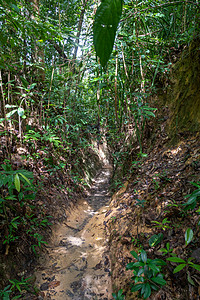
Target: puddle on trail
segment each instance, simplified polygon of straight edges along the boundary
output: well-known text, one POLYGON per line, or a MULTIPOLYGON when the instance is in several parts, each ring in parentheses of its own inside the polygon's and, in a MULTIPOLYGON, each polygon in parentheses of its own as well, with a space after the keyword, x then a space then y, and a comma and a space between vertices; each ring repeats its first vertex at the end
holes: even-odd
POLYGON ((108 250, 106 246, 105 228, 103 223, 105 214, 108 208, 108 203, 110 198, 108 193, 110 170, 105 167, 96 179, 92 188, 90 194, 86 200, 80 200, 75 208, 71 210, 66 221, 61 224, 57 225, 53 228, 53 233, 52 240, 48 245, 47 252, 40 260, 40 265, 36 271, 37 285, 43 293, 45 295, 43 299, 50 300, 87 300, 91 299, 98 300, 108 300, 112 299, 112 295, 110 271, 110 265, 108 257, 108 250))

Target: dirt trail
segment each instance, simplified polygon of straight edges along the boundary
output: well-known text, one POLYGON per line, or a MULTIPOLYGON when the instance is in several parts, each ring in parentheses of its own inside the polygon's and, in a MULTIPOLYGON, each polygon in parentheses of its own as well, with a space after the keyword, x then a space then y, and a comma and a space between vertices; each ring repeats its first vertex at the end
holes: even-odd
POLYGON ((96 178, 90 192, 90 194, 86 200, 80 200, 75 208, 71 210, 65 222, 54 227, 53 232, 52 240, 48 245, 47 252, 40 260, 40 265, 36 271, 37 285, 43 293, 44 299, 59 300, 86 300, 90 299, 99 300, 107 300, 112 299, 111 281, 110 272, 110 265, 108 257, 108 250, 106 247, 106 240, 104 224, 104 218, 105 214, 108 209, 108 204, 110 197, 108 192, 110 172, 109 168, 104 168, 96 178))

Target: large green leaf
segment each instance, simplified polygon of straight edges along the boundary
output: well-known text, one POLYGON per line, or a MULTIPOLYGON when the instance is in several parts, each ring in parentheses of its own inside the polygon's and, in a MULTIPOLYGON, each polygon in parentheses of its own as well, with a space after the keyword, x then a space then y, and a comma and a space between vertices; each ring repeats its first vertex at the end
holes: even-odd
POLYGON ((186 262, 182 259, 178 257, 171 257, 166 259, 168 260, 168 261, 181 263, 185 263, 186 262))
POLYGON ((122 0, 102 0, 101 4, 98 8, 95 15, 95 18, 93 30, 93 39, 95 50, 97 55, 100 59, 100 62, 103 67, 105 67, 108 61, 113 48, 117 27, 120 20, 121 15, 122 11, 122 0))
POLYGON ((132 251, 130 252, 133 257, 138 260, 138 256, 136 252, 134 251, 132 251))
POLYGON ((182 264, 178 265, 174 270, 173 273, 176 273, 182 270, 186 265, 187 264, 182 264))
POLYGON ((147 255, 145 251, 143 249, 141 252, 141 258, 142 262, 146 263, 147 261, 147 255))
POLYGON ((17 109, 15 109, 10 112, 6 114, 6 117, 9 118, 16 112, 17 112, 17 109))
POLYGON ((143 293, 144 299, 147 299, 151 294, 151 288, 149 283, 148 282, 144 284, 144 295, 143 293))
POLYGON ((194 264, 190 265, 195 269, 199 271, 200 271, 200 265, 194 264))
POLYGON ((162 275, 161 274, 159 275, 158 276, 151 279, 152 281, 160 285, 165 285, 166 283, 166 281, 164 280, 162 275))
POLYGON ((133 292, 137 291, 143 287, 143 284, 138 284, 134 285, 131 289, 131 292, 133 292))
POLYGON ((187 245, 192 241, 193 237, 193 230, 190 228, 188 228, 185 233, 185 244, 187 245))
POLYGON ((19 173, 26 181, 30 186, 31 184, 29 180, 24 174, 20 173, 19 173))
POLYGON ((19 176, 17 173, 14 178, 14 184, 17 191, 20 192, 20 181, 19 176))

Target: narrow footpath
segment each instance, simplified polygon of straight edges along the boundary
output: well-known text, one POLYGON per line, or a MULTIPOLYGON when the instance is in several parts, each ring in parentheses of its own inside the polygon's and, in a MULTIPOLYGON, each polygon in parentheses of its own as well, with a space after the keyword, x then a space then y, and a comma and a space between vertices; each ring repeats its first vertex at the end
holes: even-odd
POLYGON ((70 210, 66 221, 61 224, 54 226, 52 238, 47 247, 47 251, 40 259, 40 264, 36 272, 36 284, 40 289, 45 300, 87 300, 91 299, 98 300, 108 300, 112 299, 112 294, 110 268, 105 232, 104 219, 105 214, 108 209, 108 205, 110 198, 108 190, 109 186, 110 169, 105 167, 95 179, 89 195, 86 199, 78 201, 76 207, 70 210))

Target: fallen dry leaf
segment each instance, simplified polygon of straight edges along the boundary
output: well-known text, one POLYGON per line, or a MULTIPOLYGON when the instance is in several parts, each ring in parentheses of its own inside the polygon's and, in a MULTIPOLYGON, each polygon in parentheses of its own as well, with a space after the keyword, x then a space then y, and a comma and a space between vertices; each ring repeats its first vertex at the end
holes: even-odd
POLYGON ((53 288, 59 286, 60 285, 60 281, 54 281, 49 283, 49 288, 53 288))

